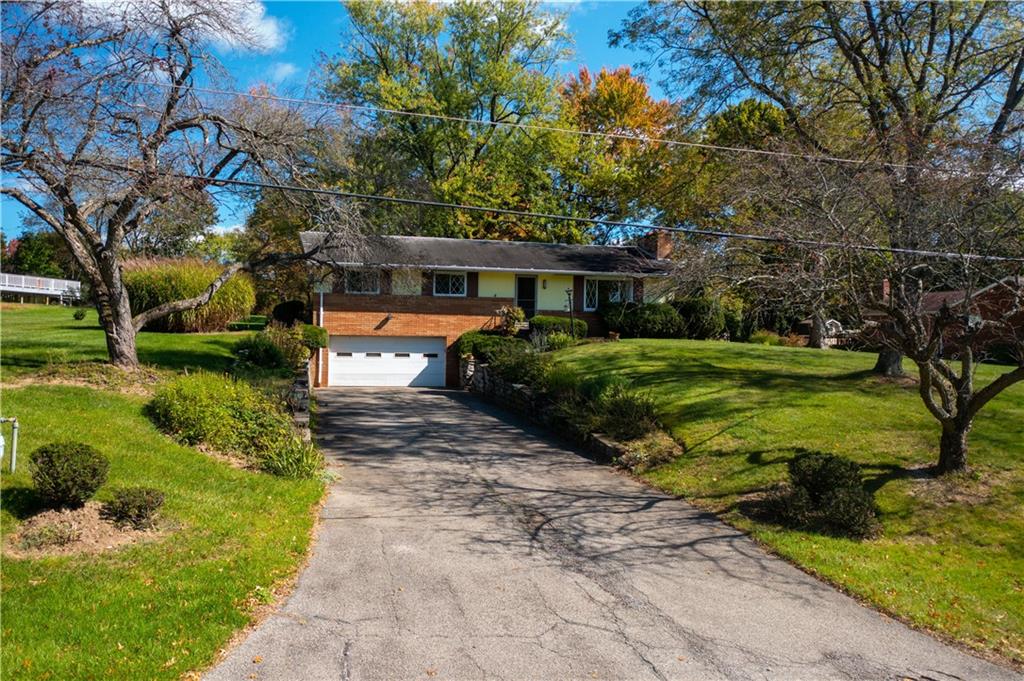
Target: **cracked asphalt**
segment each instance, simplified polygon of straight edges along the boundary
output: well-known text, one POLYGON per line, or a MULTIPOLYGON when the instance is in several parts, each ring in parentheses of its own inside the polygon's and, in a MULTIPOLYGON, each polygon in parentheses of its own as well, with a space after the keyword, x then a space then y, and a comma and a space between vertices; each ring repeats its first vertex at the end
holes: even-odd
POLYGON ((760 549, 742 534, 680 500, 657 493, 608 468, 595 465, 516 418, 465 393, 430 390, 318 390, 320 441, 342 476, 329 493, 312 558, 286 603, 205 676, 209 679, 749 679, 1018 679, 1017 673, 976 658, 874 612, 760 549))

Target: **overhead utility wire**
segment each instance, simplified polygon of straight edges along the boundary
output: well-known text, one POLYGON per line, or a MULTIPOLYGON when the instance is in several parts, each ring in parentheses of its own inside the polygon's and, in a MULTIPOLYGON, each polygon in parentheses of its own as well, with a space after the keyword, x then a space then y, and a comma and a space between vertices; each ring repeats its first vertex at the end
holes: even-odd
MULTIPOLYGON (((261 100, 339 108, 343 109, 464 123, 474 125, 571 134, 589 137, 620 139, 667 145, 770 156, 824 161, 852 165, 873 165, 903 170, 916 167, 905 164, 830 156, 766 150, 644 136, 621 133, 580 130, 547 125, 504 121, 489 121, 465 117, 411 111, 366 105, 332 102, 321 100, 231 90, 192 85, 185 88, 192 91, 213 94, 238 96, 261 100)), ((150 85, 167 89, 186 86, 135 79, 117 79, 122 82, 140 85, 150 85)))
POLYGON ((199 180, 212 185, 229 185, 290 191, 362 200, 387 202, 408 205, 414 205, 535 218, 626 228, 689 234, 702 236, 794 245, 809 248, 847 248, 869 252, 914 255, 947 259, 959 259, 1001 262, 1024 262, 1024 258, 984 254, 948 252, 842 243, 838 242, 797 239, 683 227, 672 227, 632 222, 533 212, 502 208, 449 203, 420 199, 414 199, 367 194, 337 190, 226 178, 214 179, 202 175, 171 173, 164 174, 183 179, 199 180))

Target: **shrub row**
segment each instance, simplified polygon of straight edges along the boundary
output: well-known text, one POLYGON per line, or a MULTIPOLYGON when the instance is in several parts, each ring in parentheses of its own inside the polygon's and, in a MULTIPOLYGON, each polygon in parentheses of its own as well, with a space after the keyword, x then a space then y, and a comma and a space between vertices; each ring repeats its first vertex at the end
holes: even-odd
POLYGON ((546 334, 557 332, 568 334, 577 338, 586 338, 588 333, 588 325, 584 320, 548 315, 537 315, 530 319, 530 330, 536 332, 546 334))
POLYGON ((678 299, 669 303, 623 303, 606 305, 602 312, 603 320, 610 330, 631 338, 681 338, 700 339, 719 338, 727 331, 731 339, 738 340, 743 332, 743 302, 735 297, 717 298, 706 294, 678 299))
MULTIPOLYGON (((123 280, 129 295, 133 315, 163 304, 200 295, 220 274, 223 269, 217 264, 188 259, 184 260, 137 260, 124 263, 123 280)), ((195 309, 173 314, 146 325, 146 330, 190 333, 224 330, 228 324, 249 314, 255 305, 255 289, 251 279, 246 274, 236 274, 220 287, 208 303, 195 309)))
POLYGON ((222 452, 240 454, 258 469, 274 474, 304 478, 315 477, 323 467, 323 457, 314 446, 301 440, 292 427, 290 417, 280 403, 273 400, 247 383, 203 372, 172 380, 159 389, 149 406, 150 415, 161 429, 189 445, 202 444, 222 452))
POLYGON ((483 331, 470 331, 463 334, 456 342, 456 351, 461 356, 472 356, 482 361, 490 362, 494 354, 501 349, 515 347, 527 348, 528 344, 521 339, 483 331))

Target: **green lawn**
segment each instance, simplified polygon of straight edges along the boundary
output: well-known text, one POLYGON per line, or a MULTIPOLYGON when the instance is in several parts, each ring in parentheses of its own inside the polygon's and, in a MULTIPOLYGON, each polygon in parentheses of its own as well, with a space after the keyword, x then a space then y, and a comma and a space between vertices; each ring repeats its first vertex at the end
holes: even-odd
MULTIPOLYGON (((17 416, 21 424, 18 471, 11 476, 3 464, 0 527, 5 535, 37 507, 26 466, 28 453, 45 442, 70 438, 94 445, 111 459, 110 479, 97 495, 102 501, 116 485, 148 485, 165 491, 165 534, 158 539, 101 555, 19 560, 4 556, 0 603, 3 642, 0 657, 4 678, 95 679, 175 678, 208 665, 234 632, 248 623, 253 606, 268 601, 274 584, 294 573, 308 548, 315 507, 324 490, 320 481, 295 481, 232 468, 192 449, 180 446, 158 432, 143 413, 145 398, 84 387, 31 384, 30 370, 41 347, 67 347, 73 359, 97 359, 102 356, 102 334, 84 322, 78 327, 69 310, 4 307, 2 324, 4 375, 11 369, 22 375, 24 387, 2 390, 3 414, 17 416)), ((225 367, 230 336, 141 334, 142 361, 174 367, 225 367)))
MULTIPOLYGON (((869 374, 875 358, 869 354, 696 341, 635 340, 579 346, 556 355, 588 376, 607 371, 623 374, 652 394, 671 433, 689 446, 686 456, 643 475, 652 484, 715 511, 784 556, 883 609, 980 650, 1024 663, 1024 385, 1018 384, 991 402, 980 414, 971 435, 973 476, 953 482, 929 479, 920 468, 935 461, 939 426, 926 412, 913 386, 881 381, 869 374), (863 464, 868 486, 876 491, 885 531, 879 539, 860 542, 794 531, 752 520, 743 513, 744 502, 786 477, 786 462, 803 450, 845 455, 863 464)), ((979 370, 979 382, 988 382, 999 368, 986 365, 979 370)))
MULTIPOLYGON (((35 305, 13 305, 4 303, 0 309, 0 324, 3 344, 0 362, 4 376, 9 378, 28 374, 48 364, 90 360, 105 360, 107 356, 104 336, 94 309, 86 307, 86 318, 80 321, 73 320, 73 310, 67 307, 35 305)), ((143 332, 138 335, 137 345, 140 362, 177 370, 202 368, 214 371, 226 371, 230 364, 232 344, 247 333, 176 334, 143 332)))

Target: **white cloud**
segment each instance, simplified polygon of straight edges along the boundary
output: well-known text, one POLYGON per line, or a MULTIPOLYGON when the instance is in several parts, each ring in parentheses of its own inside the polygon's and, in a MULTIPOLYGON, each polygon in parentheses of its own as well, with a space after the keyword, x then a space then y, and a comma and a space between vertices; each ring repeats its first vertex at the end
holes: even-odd
POLYGON ((289 79, 296 74, 299 70, 295 64, 288 62, 275 62, 269 67, 268 74, 268 78, 270 82, 277 84, 289 79))
POLYGON ((244 223, 234 223, 226 224, 220 223, 211 227, 212 231, 219 234, 225 234, 240 231, 244 228, 244 223))

